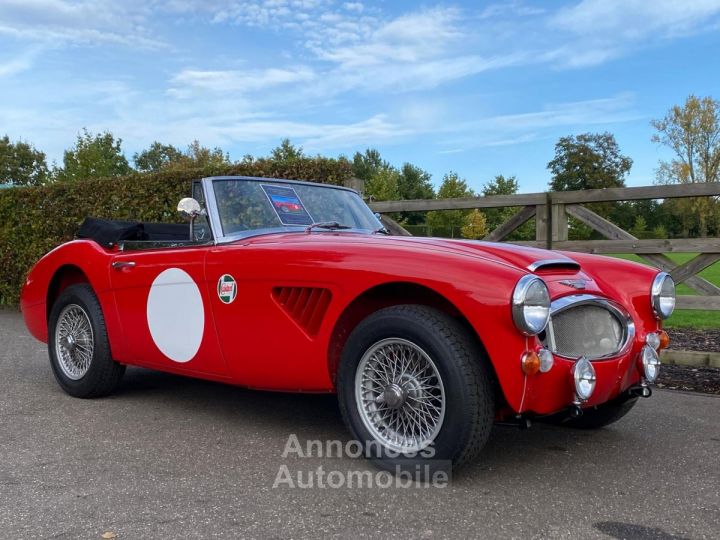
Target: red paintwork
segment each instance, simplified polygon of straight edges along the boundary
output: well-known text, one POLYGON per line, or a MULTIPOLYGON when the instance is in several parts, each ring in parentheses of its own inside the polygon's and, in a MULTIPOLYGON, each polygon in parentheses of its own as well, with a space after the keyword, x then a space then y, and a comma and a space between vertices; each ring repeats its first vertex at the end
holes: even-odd
MULTIPOLYGON (((628 355, 594 363, 598 382, 588 406, 599 405, 641 380, 636 358, 647 333, 659 327, 650 307, 649 290, 656 271, 648 267, 610 258, 573 253, 566 254, 504 244, 327 232, 268 234, 225 245, 132 251, 106 250, 89 240, 77 240, 60 246, 43 257, 30 272, 22 292, 21 305, 29 332, 42 341, 47 341, 48 289, 55 273, 69 265, 81 271, 98 296, 106 320, 113 357, 119 362, 269 390, 323 392, 334 391, 335 353, 333 347, 338 321, 356 300, 375 287, 390 284, 413 284, 430 290, 445 299, 444 306, 466 319, 487 351, 505 400, 500 416, 518 412, 551 413, 567 407, 574 397, 569 372, 573 362, 557 358, 552 371, 526 377, 520 369, 520 357, 527 347, 538 347, 536 339, 522 336, 512 322, 509 301, 514 286, 529 264, 539 259, 570 257, 581 264, 582 270, 548 270, 537 273, 546 280, 553 299, 578 292, 558 281, 582 277, 589 282, 585 291, 614 299, 631 311, 636 327, 635 343, 628 355), (186 364, 178 364, 164 357, 151 338, 146 318, 146 304, 151 282, 163 269, 179 267, 192 276, 202 291, 206 329, 198 355, 186 364), (332 298, 317 335, 309 335, 273 298, 272 289, 279 286, 329 289, 332 298), (237 298, 230 304, 221 303, 216 290, 219 277, 230 273, 237 282, 237 298), (112 261, 135 261, 135 268, 111 269, 112 261)), ((414 302, 413 297, 386 301, 414 302)))

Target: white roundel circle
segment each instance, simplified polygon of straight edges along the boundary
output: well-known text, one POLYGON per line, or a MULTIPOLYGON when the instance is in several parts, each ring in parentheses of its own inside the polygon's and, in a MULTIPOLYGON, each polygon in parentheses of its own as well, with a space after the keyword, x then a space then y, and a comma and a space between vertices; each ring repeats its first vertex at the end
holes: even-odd
POLYGON ((170 268, 160 273, 152 283, 147 302, 147 319, 150 333, 155 344, 164 355, 175 362, 184 363, 194 358, 200 347, 204 332, 204 306, 199 288, 190 275, 182 269, 170 268))

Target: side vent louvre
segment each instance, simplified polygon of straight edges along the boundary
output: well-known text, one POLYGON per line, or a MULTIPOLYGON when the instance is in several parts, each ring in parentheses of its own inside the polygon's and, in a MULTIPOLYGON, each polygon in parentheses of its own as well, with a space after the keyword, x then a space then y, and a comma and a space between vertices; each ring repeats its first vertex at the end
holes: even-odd
POLYGON ((275 287, 272 291, 273 298, 300 327, 311 336, 315 336, 318 332, 332 297, 331 293, 328 289, 304 287, 275 287))

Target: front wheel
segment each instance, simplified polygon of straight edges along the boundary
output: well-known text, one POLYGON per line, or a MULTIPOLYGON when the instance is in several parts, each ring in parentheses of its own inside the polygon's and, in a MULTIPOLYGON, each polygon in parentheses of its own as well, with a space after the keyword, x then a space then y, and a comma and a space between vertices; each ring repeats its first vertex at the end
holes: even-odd
POLYGON ((62 292, 52 307, 48 323, 48 346, 51 365, 57 382, 70 395, 83 398, 99 397, 110 393, 118 386, 126 368, 112 359, 104 318, 99 302, 91 287, 86 284, 77 284, 69 287, 62 292))
POLYGON ((350 335, 344 348, 338 372, 337 386, 340 408, 344 419, 354 437, 365 447, 365 455, 381 467, 395 472, 419 465, 443 468, 457 467, 473 459, 480 451, 488 438, 494 417, 494 398, 482 350, 468 330, 453 318, 431 307, 415 305, 398 305, 379 310, 360 323, 350 335))

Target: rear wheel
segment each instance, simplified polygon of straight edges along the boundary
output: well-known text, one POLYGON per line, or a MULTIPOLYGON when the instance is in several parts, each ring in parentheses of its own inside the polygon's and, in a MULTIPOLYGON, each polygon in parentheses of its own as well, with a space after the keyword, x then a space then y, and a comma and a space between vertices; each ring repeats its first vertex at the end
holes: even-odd
POLYGON ((69 287, 62 292, 51 309, 48 325, 49 335, 48 343, 50 360, 54 375, 60 386, 70 395, 83 398, 99 397, 111 393, 121 381, 125 367, 112 360, 105 322, 100 305, 91 287, 86 284, 77 284, 69 287))
POLYGON ((458 322, 441 311, 426 306, 402 305, 382 309, 362 321, 350 335, 343 351, 337 382, 339 404, 345 421, 354 437, 365 447, 365 455, 381 467, 395 472, 421 465, 446 469, 464 464, 478 455, 487 440, 494 418, 494 402, 492 389, 486 370, 482 351, 470 333, 458 322))

